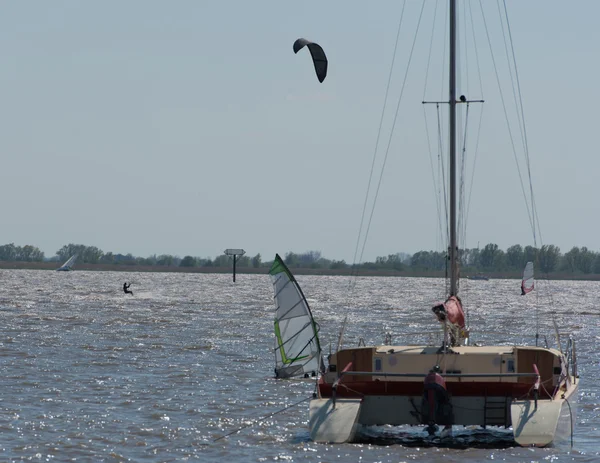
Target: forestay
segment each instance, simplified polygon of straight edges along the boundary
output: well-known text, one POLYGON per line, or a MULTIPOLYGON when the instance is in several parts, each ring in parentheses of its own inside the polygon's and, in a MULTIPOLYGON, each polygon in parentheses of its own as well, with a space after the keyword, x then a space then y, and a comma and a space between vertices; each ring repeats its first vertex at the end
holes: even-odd
POLYGON ((276 308, 274 325, 275 331, 275 375, 279 378, 287 378, 295 376, 303 376, 316 375, 319 371, 322 363, 320 344, 318 338, 318 326, 313 319, 309 306, 301 289, 293 276, 278 254, 269 272, 273 284, 275 304, 276 308))

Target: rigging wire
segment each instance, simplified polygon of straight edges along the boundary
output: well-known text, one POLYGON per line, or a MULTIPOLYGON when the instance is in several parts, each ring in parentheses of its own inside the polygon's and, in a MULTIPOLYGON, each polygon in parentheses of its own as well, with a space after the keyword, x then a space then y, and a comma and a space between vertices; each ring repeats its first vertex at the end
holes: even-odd
POLYGON ((464 40, 460 43, 464 43, 465 68, 465 77, 466 83, 465 87, 468 96, 470 93, 470 81, 469 77, 470 75, 468 71, 469 67, 468 41, 467 40, 468 34, 466 26, 467 22, 467 7, 462 8, 463 16, 463 23, 466 25, 462 28, 459 28, 459 33, 462 33, 464 36, 464 40))
MULTIPOLYGON (((374 171, 379 145, 388 98, 395 62, 400 34, 402 27, 406 3, 406 0, 403 3, 403 4, 397 30, 396 39, 387 83, 385 93, 383 106, 380 118, 371 167, 361 218, 353 260, 352 273, 350 283, 350 289, 354 289, 355 279, 358 272, 356 260, 361 239, 367 207, 374 171)), ((360 261, 362 261, 362 252, 361 257, 360 261)), ((366 241, 366 233, 364 239, 366 241)))
MULTIPOLYGON (((445 124, 441 124, 440 116, 438 107, 438 141, 439 145, 438 150, 438 160, 441 177, 443 181, 443 191, 445 207, 446 240, 444 244, 444 252, 446 252, 447 254, 450 241, 449 222, 448 216, 449 212, 447 193, 445 182, 446 179, 444 166, 443 145, 442 141, 444 136, 443 128, 445 124)), ((449 21, 444 21, 444 26, 442 52, 442 66, 440 94, 439 101, 445 101, 446 83, 449 80, 446 78, 447 68, 446 59, 448 55, 446 48, 449 47, 448 41, 449 31, 448 33, 449 21)), ((446 6, 444 14, 444 18, 449 18, 449 2, 444 2, 446 6)), ((448 279, 448 259, 446 259, 446 280, 448 279)), ((446 281, 446 285, 449 287, 449 281, 446 281)), ((446 293, 448 293, 448 288, 446 288, 446 293)))
POLYGON ((519 102, 520 115, 523 122, 523 133, 524 151, 529 182, 531 206, 533 213, 534 224, 533 231, 534 246, 537 247, 536 238, 536 223, 540 238, 540 242, 544 242, 542 240, 540 225, 535 203, 535 197, 533 189, 533 184, 531 174, 531 167, 528 144, 527 132, 525 123, 525 119, 523 103, 519 76, 517 68, 516 55, 514 50, 514 46, 507 8, 505 0, 504 1, 504 8, 510 44, 514 65, 519 102))
MULTIPOLYGON (((481 133, 484 106, 482 106, 479 115, 479 121, 473 156, 473 161, 471 169, 471 177, 468 189, 468 199, 466 200, 464 225, 465 229, 464 234, 466 238, 466 229, 468 221, 474 182, 474 176, 476 169, 476 165, 479 152, 479 145, 481 133)), ((476 65, 479 84, 479 90, 481 95, 481 99, 485 101, 485 96, 481 68, 481 63, 477 43, 475 29, 475 23, 473 19, 473 11, 471 7, 471 3, 470 1, 468 10, 471 26, 471 32, 476 65)))
POLYGON ((443 242, 443 230, 441 217, 442 217, 440 205, 440 198, 441 194, 436 189, 436 185, 440 185, 436 178, 434 165, 433 156, 431 145, 431 138, 428 127, 429 123, 427 117, 427 112, 425 106, 423 106, 425 123, 425 127, 428 150, 431 171, 433 183, 434 195, 436 202, 437 217, 438 229, 439 234, 440 242, 443 242))
MULTIPOLYGON (((465 212, 465 189, 466 167, 467 143, 466 138, 469 108, 468 102, 465 114, 461 153, 459 159, 459 176, 458 205, 457 228, 457 243, 459 250, 459 268, 462 263, 460 249, 465 248, 466 238, 466 227, 464 226, 465 212)), ((470 96, 469 73, 469 58, 467 36, 466 27, 458 28, 459 40, 459 50, 463 50, 461 54, 464 55, 465 92, 460 93, 470 96)), ((463 21, 466 26, 466 20, 467 16, 466 12, 468 8, 462 8, 463 21)), ((462 104, 456 107, 462 117, 463 113, 462 104)), ((462 87, 462 79, 459 83, 459 87, 462 87)), ((460 278, 457 283, 460 284, 460 278)))
MULTIPOLYGON (((363 207, 358 235, 353 260, 353 277, 358 274, 357 263, 362 261, 381 185, 402 98, 424 9, 424 1, 420 14, 395 114, 371 208, 367 218, 367 209, 374 181, 376 157, 380 146, 383 125, 395 62, 406 3, 404 1, 396 38, 395 47, 386 89, 384 102, 377 134, 371 170, 363 207)), ((506 1, 503 0, 507 31, 504 30, 504 22, 501 18, 504 47, 508 55, 507 33, 512 53, 512 66, 509 60, 508 64, 513 93, 513 97, 520 113, 518 120, 519 130, 524 147, 529 185, 529 198, 532 202, 526 201, 527 211, 534 238, 534 246, 537 246, 537 231, 539 231, 539 221, 534 198, 523 104, 510 25, 507 12, 506 1)), ((466 186, 468 152, 468 136, 472 131, 469 127, 469 116, 472 112, 467 103, 462 144, 459 222, 459 237, 466 244, 467 225, 473 190, 474 176, 482 127, 483 109, 479 112, 479 118, 469 185, 466 186)), ((479 4, 505 118, 523 195, 527 199, 523 175, 517 156, 517 151, 509 117, 505 96, 500 84, 500 78, 484 10, 480 0, 479 4)), ((466 7, 463 16, 466 25, 470 22, 477 73, 482 96, 483 98, 483 87, 479 54, 476 40, 474 14, 469 1, 468 13, 466 7)), ((438 137, 440 141, 438 151, 441 182, 445 193, 445 168, 442 154, 444 150, 442 117, 438 104, 437 111, 438 137)), ((433 166, 430 136, 427 117, 425 112, 427 140, 431 166, 433 166)), ((432 47, 431 43, 427 65, 424 94, 428 83, 432 47)), ((436 195, 436 205, 439 217, 441 217, 441 195, 436 195)), ((465 31, 465 55, 468 66, 469 56, 467 43, 468 35, 465 31)), ((448 213, 447 199, 444 195, 446 217, 448 213)), ((434 21, 434 30, 438 4, 436 2, 434 21)), ((467 90, 469 86, 469 74, 466 75, 467 90)), ((448 45, 444 39, 444 51, 448 45)), ((438 222, 441 234, 442 224, 438 222)), ((447 53, 443 53, 445 63, 447 53)), ((442 66, 444 75, 446 66, 442 66)), ((432 29, 432 42, 434 33, 432 29)))
MULTIPOLYGON (((446 61, 446 57, 450 54, 446 52, 446 47, 449 46, 447 40, 448 40, 449 32, 448 34, 449 21, 444 21, 443 45, 442 50, 442 69, 441 84, 440 101, 443 101, 446 93, 446 83, 448 80, 446 77, 447 68, 446 61)), ((449 2, 445 2, 446 8, 444 17, 447 18, 449 17, 449 2)))
MULTIPOLYGON (((518 112, 519 106, 517 100, 517 94, 514 74, 516 74, 516 69, 513 69, 513 64, 517 64, 515 60, 511 61, 506 37, 507 33, 505 29, 508 25, 505 27, 504 19, 509 20, 502 13, 499 0, 496 1, 499 16, 504 47, 504 52, 506 57, 508 72, 510 79, 513 99, 516 111, 518 112)), ((516 117, 522 144, 524 145, 524 131, 522 118, 516 117)))
POLYGON ((468 191, 468 199, 466 200, 465 213, 464 225, 465 229, 464 234, 466 237, 466 229, 468 221, 469 214, 474 182, 474 176, 476 169, 476 164, 479 152, 479 147, 481 132, 483 117, 483 106, 479 113, 479 120, 476 139, 475 143, 473 161, 471 168, 471 177, 469 185, 467 189, 468 191))
POLYGON ((438 159, 439 167, 441 171, 440 175, 442 182, 444 204, 446 236, 446 244, 449 243, 449 237, 450 233, 449 228, 449 220, 448 213, 449 209, 448 204, 448 200, 446 184, 446 175, 444 166, 443 145, 443 134, 442 123, 440 115, 440 108, 438 103, 437 108, 437 117, 438 139, 438 159))
MULTIPOLYGON (((404 0, 402 7, 397 29, 396 38, 385 92, 383 105, 378 128, 369 178, 364 201, 354 254, 347 295, 347 301, 351 298, 356 285, 358 274, 358 265, 362 260, 369 229, 366 230, 363 238, 364 242, 358 263, 357 264, 357 256, 361 241, 361 237, 363 233, 364 222, 374 174, 375 164, 377 157, 385 113, 386 112, 389 93, 397 52, 400 35, 402 28, 403 21, 406 4, 406 0, 404 0)), ((344 333, 348 318, 348 304, 346 304, 345 315, 339 335, 337 346, 337 351, 341 348, 344 333)), ((376 196, 371 207, 374 207, 376 196)))
MULTIPOLYGON (((461 228, 464 230, 462 238, 463 242, 463 247, 466 240, 466 225, 464 225, 465 214, 464 210, 465 194, 465 184, 464 179, 466 176, 466 151, 468 130, 469 112, 470 103, 467 103, 466 110, 461 157, 461 169, 459 193, 460 202, 458 230, 459 230, 459 236, 461 228)), ((461 257, 459 253, 459 259, 461 257)))
MULTIPOLYGON (((506 102, 500 81, 500 79, 489 32, 486 19, 481 0, 479 0, 480 8, 489 48, 498 87, 500 98, 502 105, 512 150, 516 165, 521 188, 524 198, 527 199, 526 191, 524 185, 523 178, 517 155, 514 138, 511 127, 506 106, 506 102)), ((528 201, 526 201, 526 206, 528 217, 533 230, 535 227, 532 212, 528 201)))
POLYGON ((446 178, 443 151, 442 133, 443 131, 441 121, 439 104, 437 104, 437 118, 438 140, 438 167, 440 171, 439 176, 443 181, 437 183, 442 183, 442 192, 438 194, 443 197, 444 202, 445 224, 446 240, 444 244, 446 257, 445 260, 445 291, 444 296, 448 295, 450 288, 450 282, 448 276, 448 265, 449 261, 448 254, 448 245, 450 241, 449 219, 448 194, 446 186, 446 178))
MULTIPOLYGON (((444 254, 446 254, 449 241, 449 223, 448 216, 449 210, 446 183, 446 176, 444 160, 443 128, 444 126, 442 122, 443 118, 440 108, 440 103, 436 103, 437 159, 438 172, 436 173, 434 166, 431 138, 431 133, 429 129, 430 122, 427 116, 427 111, 424 106, 424 114, 425 128, 431 172, 433 182, 432 185, 436 202, 437 220, 440 247, 444 249, 444 254)), ((437 0, 434 10, 432 29, 430 37, 429 51, 423 88, 423 101, 425 102, 425 97, 429 83, 429 77, 433 52, 433 46, 435 35, 439 4, 437 0)), ((446 50, 448 21, 443 21, 444 26, 442 54, 442 65, 441 94, 440 101, 444 101, 445 86, 446 60, 447 55, 446 50)), ((448 2, 443 2, 446 6, 446 16, 448 16, 448 2)), ((447 266, 448 262, 445 258, 447 278, 447 266)), ((442 297, 448 292, 446 288, 442 297)))
POLYGON ((368 236, 374 213, 377 200, 381 186, 386 163, 388 158, 394 131, 398 116, 400 105, 403 98, 404 92, 406 85, 408 74, 412 60, 416 43, 425 5, 425 2, 423 2, 419 16, 414 36, 409 55, 405 73, 393 120, 381 170, 374 198, 366 229, 359 260, 362 261, 362 259, 366 245, 368 236))
MULTIPOLYGON (((448 216, 449 212, 447 193, 445 182, 446 177, 445 174, 443 160, 444 160, 443 151, 443 144, 442 142, 444 134, 443 130, 444 124, 439 125, 442 121, 438 120, 439 130, 439 155, 440 169, 442 173, 442 179, 444 179, 444 184, 443 188, 445 206, 446 242, 444 247, 447 254, 450 241, 449 222, 448 216)), ((449 54, 446 52, 446 48, 449 47, 448 41, 449 31, 448 33, 449 21, 444 21, 444 26, 442 54, 442 70, 440 94, 440 101, 443 101, 445 97, 447 77, 446 79, 447 66, 446 59, 449 54)), ((444 17, 449 18, 449 2, 445 2, 446 6, 444 17)), ((446 259, 446 280, 448 277, 448 259, 446 259)), ((449 288, 449 281, 446 281, 446 284, 449 288)), ((448 293, 448 288, 445 292, 448 293)))
MULTIPOLYGON (((437 221, 440 245, 444 249, 446 274, 443 298, 448 291, 448 267, 447 252, 449 240, 449 211, 446 170, 444 151, 444 132, 443 115, 439 101, 436 105, 437 155, 437 174, 434 165, 431 147, 431 133, 429 129, 429 120, 427 116, 427 111, 424 107, 425 129, 428 147, 434 195, 436 201, 437 221)), ((446 100, 446 78, 447 68, 446 64, 447 54, 448 21, 443 21, 444 26, 441 62, 441 91, 440 102, 446 100)), ((429 82, 430 66, 433 54, 433 44, 436 28, 436 22, 439 5, 439 0, 434 7, 434 18, 432 27, 423 93, 424 102, 429 82)), ((445 12, 448 17, 448 2, 443 2, 446 7, 445 12)))
MULTIPOLYGON (((432 184, 434 191, 434 196, 436 201, 437 217, 439 237, 441 243, 444 242, 442 222, 442 215, 440 205, 440 200, 441 192, 436 191, 436 187, 440 182, 436 179, 432 153, 431 144, 431 137, 429 131, 429 124, 425 105, 423 105, 426 135, 428 150, 431 171, 433 183, 432 184)), ((431 61, 436 24, 438 4, 435 5, 430 41, 428 58, 424 83, 423 96, 423 100, 424 102, 427 89, 429 77, 429 73, 431 61)))
MULTIPOLYGON (((518 113, 522 122, 522 137, 525 163, 529 185, 529 196, 532 214, 532 229, 534 249, 537 249, 537 239, 538 235, 542 251, 545 248, 536 204, 531 173, 531 163, 529 151, 527 132, 527 127, 525 121, 525 115, 523 101, 514 45, 506 1, 503 0, 504 14, 506 21, 506 26, 509 39, 512 60, 515 73, 515 78, 518 97, 518 113)), ((554 303, 552 294, 549 290, 546 294, 549 300, 551 307, 554 303)), ((537 308, 539 304, 536 304, 536 319, 537 325, 536 332, 539 332, 539 318, 537 312, 537 308)), ((550 280, 546 279, 544 284, 551 286, 550 280)), ((536 301, 539 301, 539 291, 536 291, 536 301)), ((539 253, 537 253, 535 260, 539 263, 539 253)))

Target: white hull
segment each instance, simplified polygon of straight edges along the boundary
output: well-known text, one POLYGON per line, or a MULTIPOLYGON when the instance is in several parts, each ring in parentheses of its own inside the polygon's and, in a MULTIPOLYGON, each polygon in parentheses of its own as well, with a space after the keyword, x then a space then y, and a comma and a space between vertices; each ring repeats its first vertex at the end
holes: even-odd
MULTIPOLYGON (((414 404, 420 403, 421 397, 383 396, 370 396, 363 399, 343 399, 337 400, 334 407, 331 399, 312 399, 310 406, 310 436, 313 441, 321 443, 343 443, 354 442, 360 426, 386 425, 422 425, 414 404)), ((536 409, 535 400, 515 401, 509 404, 510 413, 501 412, 500 415, 512 417, 507 423, 498 422, 495 426, 512 427, 514 439, 517 444, 525 447, 530 446, 541 447, 571 444, 576 412, 577 387, 575 385, 570 392, 571 399, 538 400, 536 409)), ((473 426, 471 425, 490 426, 484 407, 485 397, 461 397, 453 400, 452 406, 456 411, 454 425, 473 426)), ((496 416, 501 422, 503 417, 496 416)))
POLYGON ((346 399, 334 402, 330 399, 314 399, 310 401, 309 418, 309 424, 311 440, 322 443, 341 443, 354 441, 355 436, 358 428, 358 419, 361 409, 361 399, 346 399))
POLYGON ((522 401, 514 401, 511 407, 511 413, 514 439, 521 446, 531 446, 542 447, 553 445, 569 444, 572 442, 573 430, 576 418, 576 408, 578 387, 575 383, 564 395, 564 398, 560 397, 550 401, 542 400, 537 400, 537 409, 535 401, 530 400, 522 401))

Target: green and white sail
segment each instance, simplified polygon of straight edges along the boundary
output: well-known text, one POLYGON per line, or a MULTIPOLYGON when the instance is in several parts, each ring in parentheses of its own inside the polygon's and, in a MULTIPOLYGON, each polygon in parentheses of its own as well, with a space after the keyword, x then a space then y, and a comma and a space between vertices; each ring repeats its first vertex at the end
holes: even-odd
POLYGON ((295 376, 310 376, 318 374, 322 366, 321 350, 318 335, 318 326, 314 320, 308 304, 300 287, 291 273, 278 254, 277 254, 269 272, 274 288, 274 298, 276 307, 274 324, 275 334, 275 375, 279 378, 287 378, 295 376))

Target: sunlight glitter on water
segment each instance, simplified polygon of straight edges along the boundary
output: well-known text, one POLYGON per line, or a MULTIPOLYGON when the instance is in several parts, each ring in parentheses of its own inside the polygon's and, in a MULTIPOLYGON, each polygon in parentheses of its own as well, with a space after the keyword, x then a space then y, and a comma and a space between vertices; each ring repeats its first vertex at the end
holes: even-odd
MULTIPOLYGON (((598 282, 551 282, 554 306, 539 297, 540 330, 554 343, 552 307, 564 307, 556 317, 562 332, 576 335, 581 381, 574 450, 514 448, 503 430, 457 429, 452 444, 427 440, 419 428, 367 428, 363 444, 322 445, 309 442, 307 401, 279 413, 273 414, 312 395, 313 382, 273 380, 272 287, 267 275, 240 275, 234 285, 229 275, 94 272, 0 271, 0 280, 6 282, 0 295, 0 366, 2 395, 0 402, 0 459, 4 461, 34 459, 97 461, 184 461, 188 460, 244 462, 249 461, 424 461, 442 459, 446 461, 598 461, 600 375, 596 347, 600 335, 596 302, 600 293, 598 282), (133 281, 134 297, 125 297, 121 288, 123 280, 133 281)), ((444 281, 398 278, 358 278, 354 297, 348 298, 348 277, 297 276, 298 281, 311 301, 311 308, 321 327, 321 340, 326 353, 336 342, 341 323, 346 314, 350 321, 346 333, 346 345, 355 345, 362 336, 367 343, 382 343, 386 331, 398 338, 403 332, 432 330, 436 326, 429 307, 442 297, 444 281)), ((475 336, 482 342, 523 338, 535 330, 534 309, 518 295, 518 282, 507 280, 466 283, 461 289, 475 336), (507 327, 507 313, 512 323, 507 327)))

